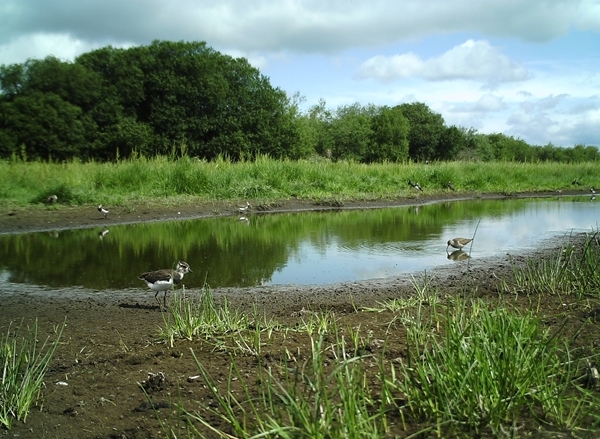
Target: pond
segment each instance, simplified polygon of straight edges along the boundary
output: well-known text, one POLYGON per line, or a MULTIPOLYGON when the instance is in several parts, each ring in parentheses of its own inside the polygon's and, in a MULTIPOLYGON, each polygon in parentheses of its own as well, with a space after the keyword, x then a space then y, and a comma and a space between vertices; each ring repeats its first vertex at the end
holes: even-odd
POLYGON ((115 226, 108 229, 83 229, 10 235, 0 235, 0 278, 5 290, 20 284, 42 286, 50 295, 53 289, 77 287, 100 291, 147 287, 137 277, 141 272, 173 267, 177 260, 187 261, 193 270, 184 280, 186 287, 201 287, 205 280, 212 287, 246 287, 262 285, 320 285, 390 277, 417 272, 448 264, 464 264, 468 257, 481 258, 536 248, 553 236, 596 229, 600 215, 600 206, 588 197, 566 197, 550 199, 515 199, 456 201, 417 206, 359 210, 339 210, 331 212, 308 212, 248 215, 247 220, 231 217, 210 218, 115 226), (453 237, 471 238, 475 240, 460 253, 451 248, 446 253, 446 242, 453 237))

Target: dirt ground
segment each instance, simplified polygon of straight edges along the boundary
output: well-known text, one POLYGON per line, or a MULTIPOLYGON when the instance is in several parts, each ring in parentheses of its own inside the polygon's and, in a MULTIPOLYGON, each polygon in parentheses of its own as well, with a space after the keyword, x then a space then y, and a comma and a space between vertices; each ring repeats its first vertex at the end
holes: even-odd
MULTIPOLYGON (((207 408, 215 407, 215 400, 199 375, 191 350, 220 386, 225 386, 232 353, 242 375, 252 380, 257 374, 257 357, 238 349, 224 349, 211 340, 178 340, 171 346, 159 337, 159 329, 164 326, 163 314, 148 291, 125 293, 114 299, 98 299, 93 296, 59 298, 42 294, 34 289, 17 294, 0 284, 0 332, 6 334, 7 327, 31 326, 37 318, 40 340, 55 339, 55 329, 66 321, 66 326, 46 378, 40 401, 30 412, 25 423, 15 422, 11 430, 0 430, 0 437, 39 438, 158 438, 166 436, 160 420, 181 431, 178 437, 186 437, 184 427, 174 404, 181 403, 189 410, 207 414, 207 408), (141 386, 146 386, 147 398, 141 386)), ((381 353, 385 342, 385 358, 401 358, 406 355, 405 331, 400 325, 390 332, 390 322, 395 319, 392 312, 365 312, 360 308, 415 293, 409 276, 392 279, 356 282, 320 287, 264 287, 240 289, 219 289, 213 291, 218 304, 226 297, 237 309, 252 310, 255 304, 260 311, 291 328, 312 312, 327 310, 333 312, 340 328, 360 328, 371 333, 369 351, 375 358, 381 353)), ((511 280, 512 271, 509 254, 493 258, 462 263, 428 273, 442 295, 458 294, 466 290, 474 297, 498 300, 500 279, 511 280)), ((598 304, 590 301, 571 303, 555 298, 536 299, 520 297, 511 299, 514 306, 524 308, 537 307, 549 328, 560 327, 566 336, 582 328, 577 342, 585 349, 598 350, 598 304)), ((93 206, 82 208, 50 206, 46 208, 0 211, 0 233, 20 233, 30 231, 98 226, 98 213, 93 206)), ((152 209, 139 206, 109 208, 105 225, 234 214, 237 204, 223 202, 152 209)), ((454 198, 449 194, 442 197, 344 203, 312 203, 295 200, 257 205, 253 208, 272 212, 293 210, 355 208, 371 208, 395 205, 429 203, 454 198)), ((299 366, 310 352, 310 339, 305 335, 293 333, 285 335, 276 332, 269 338, 265 333, 260 356, 262 365, 277 366, 285 352, 294 353, 299 366)), ((390 437, 405 437, 424 425, 410 424, 405 431, 399 419, 391 426, 390 437)), ((550 245, 533 253, 510 256, 516 263, 554 251, 565 242, 550 245)), ((584 237, 564 237, 578 246, 584 237)), ((226 430, 221 421, 213 416, 211 422, 226 430)), ((471 198, 479 195, 473 194, 459 198, 471 198)))

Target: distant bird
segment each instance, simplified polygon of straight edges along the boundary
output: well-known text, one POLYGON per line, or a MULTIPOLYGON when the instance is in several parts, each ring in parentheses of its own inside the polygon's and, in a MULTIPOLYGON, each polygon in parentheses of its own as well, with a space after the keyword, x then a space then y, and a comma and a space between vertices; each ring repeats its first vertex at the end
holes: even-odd
POLYGON ((108 213, 109 213, 109 210, 105 209, 102 205, 101 203, 99 206, 98 204, 98 211, 104 215, 104 218, 106 218, 108 213))
POLYGON ((578 179, 575 179, 572 181, 572 185, 580 186, 581 184, 578 179))
POLYGON ((452 184, 453 183, 449 182, 446 185, 446 187, 452 190, 453 191, 455 191, 456 190, 452 184))
POLYGON ((461 249, 465 246, 472 241, 472 239, 464 238, 454 238, 448 241, 447 240, 447 245, 446 252, 448 249, 448 247, 452 247, 460 250, 461 249))
POLYGON ((447 259, 455 261, 461 261, 469 258, 469 254, 461 250, 456 250, 452 252, 447 254, 447 259))
POLYGON ((419 191, 422 191, 422 189, 419 183, 418 182, 414 183, 409 179, 408 181, 408 185, 419 191))
POLYGON ((596 193, 595 189, 593 187, 591 188, 590 189, 590 193, 593 195, 597 194, 596 193))
POLYGON ((244 213, 248 211, 251 207, 250 203, 248 202, 246 202, 246 205, 241 207, 238 207, 238 209, 240 213, 244 213))
POLYGON ((47 197, 47 204, 52 204, 56 203, 58 198, 57 195, 53 194, 53 195, 47 197))
POLYGON ((164 291, 163 302, 163 307, 166 308, 166 299, 167 291, 173 288, 173 287, 181 282, 185 274, 192 271, 189 265, 183 261, 179 261, 175 270, 167 269, 163 269, 140 274, 138 278, 145 281, 150 289, 156 291, 155 298, 160 306, 160 303, 157 297, 160 291, 164 291))
POLYGON ((110 231, 106 228, 105 228, 101 231, 100 231, 98 235, 100 240, 104 240, 103 239, 109 232, 110 231))

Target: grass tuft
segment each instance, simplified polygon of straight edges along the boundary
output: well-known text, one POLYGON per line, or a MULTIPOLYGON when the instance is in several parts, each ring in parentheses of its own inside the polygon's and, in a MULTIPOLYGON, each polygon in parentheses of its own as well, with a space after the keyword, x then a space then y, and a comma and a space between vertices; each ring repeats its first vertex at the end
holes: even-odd
POLYGON ((38 399, 48 367, 62 334, 65 324, 56 330, 57 338, 52 342, 46 341, 39 347, 37 319, 34 324, 23 337, 19 337, 20 328, 13 332, 10 326, 5 336, 0 339, 0 364, 2 376, 0 387, 0 425, 10 429, 14 419, 25 422, 30 408, 38 399))

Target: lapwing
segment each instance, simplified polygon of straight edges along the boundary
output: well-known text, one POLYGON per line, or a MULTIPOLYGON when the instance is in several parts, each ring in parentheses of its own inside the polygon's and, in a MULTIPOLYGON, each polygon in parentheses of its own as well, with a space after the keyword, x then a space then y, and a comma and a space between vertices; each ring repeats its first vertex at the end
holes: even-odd
POLYGON ((179 261, 175 270, 169 269, 163 269, 140 274, 138 278, 146 282, 146 283, 150 289, 156 292, 155 297, 160 306, 160 303, 157 297, 160 291, 164 291, 163 302, 163 307, 166 308, 166 297, 168 290, 173 289, 175 285, 179 284, 183 279, 185 274, 192 271, 189 265, 183 261, 179 261))
POLYGON ((101 203, 99 206, 98 204, 98 211, 104 215, 104 218, 106 218, 108 213, 109 213, 109 210, 105 209, 102 205, 101 203))

